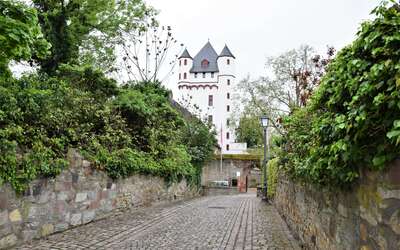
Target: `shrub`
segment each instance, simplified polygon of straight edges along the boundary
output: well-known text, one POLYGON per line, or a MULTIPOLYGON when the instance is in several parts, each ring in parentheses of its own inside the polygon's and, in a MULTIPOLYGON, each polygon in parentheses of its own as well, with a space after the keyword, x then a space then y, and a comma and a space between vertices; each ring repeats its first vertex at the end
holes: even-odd
POLYGON ((279 159, 278 158, 274 158, 270 160, 267 165, 267 184, 268 186, 267 191, 267 195, 269 199, 270 199, 274 198, 276 191, 276 187, 278 180, 279 163, 279 159))
POLYGON ((366 167, 373 170, 382 170, 386 163, 398 155, 400 138, 400 85, 400 35, 399 31, 400 23, 399 4, 389 8, 385 5, 378 6, 373 12, 377 16, 375 20, 363 23, 356 39, 351 45, 341 50, 329 66, 326 74, 322 80, 320 85, 307 107, 296 111, 284 120, 284 126, 287 132, 282 148, 283 152, 281 158, 286 170, 295 177, 321 185, 348 187, 359 177, 359 168, 366 167))
POLYGON ((33 75, 24 77, 18 80, 10 80, 0 85, 0 175, 0 183, 9 182, 18 192, 22 191, 31 180, 40 177, 54 177, 69 164, 64 159, 69 147, 79 148, 86 158, 92 161, 97 169, 106 171, 111 178, 124 178, 136 173, 158 175, 172 181, 184 178, 197 183, 202 163, 208 158, 213 149, 215 138, 204 124, 194 120, 187 121, 170 105, 169 92, 157 84, 149 84, 120 89, 112 84, 104 84, 105 80, 104 76, 87 69, 80 70, 75 68, 63 68, 73 72, 64 72, 57 76, 33 75), (89 88, 84 82, 89 80, 93 86, 89 88), (111 99, 111 93, 117 94, 111 99))

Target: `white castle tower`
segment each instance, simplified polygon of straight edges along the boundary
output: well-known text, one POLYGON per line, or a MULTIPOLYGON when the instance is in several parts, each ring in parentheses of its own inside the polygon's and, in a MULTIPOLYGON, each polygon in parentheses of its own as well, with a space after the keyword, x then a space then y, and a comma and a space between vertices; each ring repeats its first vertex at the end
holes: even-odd
POLYGON ((232 128, 230 118, 232 110, 232 104, 233 90, 235 83, 235 57, 226 45, 218 56, 211 43, 207 42, 205 46, 200 50, 193 59, 186 49, 179 58, 178 87, 180 94, 180 99, 188 100, 193 106, 197 106, 200 112, 201 118, 205 118, 214 125, 217 132, 217 138, 223 154, 237 154, 244 153, 247 147, 245 143, 236 143, 234 130, 232 128))

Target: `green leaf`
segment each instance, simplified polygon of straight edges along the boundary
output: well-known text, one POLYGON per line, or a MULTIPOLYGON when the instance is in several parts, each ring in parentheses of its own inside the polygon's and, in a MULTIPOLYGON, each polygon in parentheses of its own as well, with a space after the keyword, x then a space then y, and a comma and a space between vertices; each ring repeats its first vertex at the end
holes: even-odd
POLYGON ((384 164, 386 160, 386 156, 384 155, 380 155, 382 156, 375 156, 372 161, 374 166, 380 166, 384 164))

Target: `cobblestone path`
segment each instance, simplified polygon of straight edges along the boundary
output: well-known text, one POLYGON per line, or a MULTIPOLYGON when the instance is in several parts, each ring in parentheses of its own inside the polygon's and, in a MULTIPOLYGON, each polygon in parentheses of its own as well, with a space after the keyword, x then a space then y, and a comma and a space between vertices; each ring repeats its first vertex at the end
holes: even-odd
POLYGON ((253 195, 247 195, 224 196, 204 197, 185 202, 181 202, 166 206, 161 206, 134 210, 113 216, 105 219, 72 229, 63 233, 53 235, 44 240, 36 241, 17 249, 146 249, 180 249, 184 250, 197 249, 299 249, 297 243, 290 234, 285 224, 273 206, 265 204, 253 195))

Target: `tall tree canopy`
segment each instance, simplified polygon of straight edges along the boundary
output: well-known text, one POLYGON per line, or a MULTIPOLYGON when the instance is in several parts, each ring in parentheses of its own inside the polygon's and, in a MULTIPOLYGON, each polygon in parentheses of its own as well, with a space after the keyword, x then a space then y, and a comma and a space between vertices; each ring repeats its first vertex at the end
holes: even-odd
POLYGON ((115 57, 114 50, 124 32, 142 28, 142 22, 155 14, 154 10, 146 6, 142 0, 52 0, 33 0, 34 6, 37 10, 39 14, 39 20, 45 37, 52 45, 51 53, 47 58, 37 60, 41 66, 43 71, 50 73, 57 69, 60 64, 74 62, 89 62, 104 69, 111 67, 115 57))
POLYGON ((10 60, 15 60, 17 61, 30 59, 33 54, 38 58, 42 58, 46 53, 50 46, 43 37, 38 21, 37 15, 35 9, 30 8, 23 4, 16 1, 2 0, 0 3, 0 77, 11 76, 8 67, 10 60))
MULTIPOLYGON (((296 49, 290 50, 278 56, 268 58, 266 66, 269 70, 268 76, 259 78, 255 80, 250 80, 250 77, 243 79, 238 85, 237 93, 239 106, 246 105, 245 112, 237 112, 240 116, 248 114, 250 110, 255 116, 266 115, 270 118, 271 124, 277 132, 283 133, 279 122, 281 117, 286 114, 299 107, 305 106, 308 99, 315 88, 319 83, 321 78, 325 72, 327 66, 335 52, 334 48, 328 47, 327 55, 324 57, 316 54, 313 48, 307 45, 303 45, 296 49)), ((240 119, 236 117, 236 120, 240 119)))

